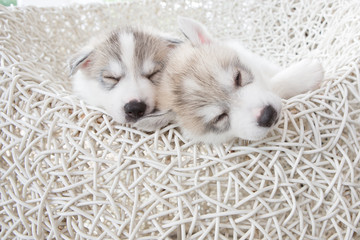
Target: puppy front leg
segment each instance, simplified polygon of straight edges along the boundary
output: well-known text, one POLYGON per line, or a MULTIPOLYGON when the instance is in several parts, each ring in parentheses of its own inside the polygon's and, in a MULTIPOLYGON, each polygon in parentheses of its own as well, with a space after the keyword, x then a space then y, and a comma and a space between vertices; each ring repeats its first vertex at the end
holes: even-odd
POLYGON ((324 71, 321 63, 316 60, 306 59, 294 64, 278 73, 273 77, 269 81, 269 86, 272 91, 279 96, 286 99, 308 91, 313 90, 319 88, 322 81, 324 77, 324 71))

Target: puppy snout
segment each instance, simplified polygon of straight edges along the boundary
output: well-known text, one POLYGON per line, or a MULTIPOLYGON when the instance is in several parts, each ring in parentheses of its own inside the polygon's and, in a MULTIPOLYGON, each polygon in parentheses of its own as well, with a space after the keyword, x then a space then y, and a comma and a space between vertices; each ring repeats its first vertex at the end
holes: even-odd
POLYGON ((143 116, 146 110, 147 106, 144 102, 141 102, 134 100, 126 104, 125 103, 124 110, 127 117, 133 120, 137 120, 139 118, 143 116))
POLYGON ((270 105, 268 105, 262 109, 257 121, 259 126, 264 127, 270 127, 275 124, 278 120, 278 114, 274 107, 270 105))

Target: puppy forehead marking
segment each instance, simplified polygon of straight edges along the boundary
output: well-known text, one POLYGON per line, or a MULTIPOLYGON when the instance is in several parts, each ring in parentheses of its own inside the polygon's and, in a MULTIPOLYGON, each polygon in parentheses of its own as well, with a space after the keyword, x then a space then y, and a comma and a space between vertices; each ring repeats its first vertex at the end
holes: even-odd
POLYGON ((123 72, 122 66, 119 60, 112 59, 110 61, 109 60, 108 71, 116 77, 118 77, 122 76, 123 72))
POLYGON ((193 49, 185 66, 186 70, 187 69, 191 71, 187 71, 194 76, 199 85, 207 87, 217 88, 221 86, 227 88, 231 87, 232 83, 233 73, 233 69, 238 67, 238 59, 236 54, 230 49, 226 47, 220 46, 214 44, 212 45, 206 45, 200 48, 193 49))
POLYGON ((156 65, 162 66, 165 61, 167 61, 167 56, 171 48, 167 45, 169 44, 166 40, 161 37, 146 32, 138 31, 134 31, 135 45, 135 54, 136 62, 141 69, 145 61, 150 60, 156 65))
POLYGON ((153 62, 151 59, 146 59, 143 63, 142 70, 144 74, 149 74, 154 70, 155 66, 154 60, 153 62))
POLYGON ((121 53, 122 61, 126 66, 126 67, 130 69, 134 69, 134 55, 135 49, 134 36, 132 33, 128 33, 127 32, 119 34, 119 40, 121 43, 121 53))
POLYGON ((149 57, 149 55, 153 55, 153 51, 152 47, 154 47, 150 43, 153 37, 148 34, 143 32, 134 32, 135 44, 135 55, 137 63, 139 63, 140 67, 144 62, 146 58, 147 60, 149 57))
POLYGON ((115 47, 117 46, 118 48, 119 44, 119 32, 115 31, 111 32, 111 33, 109 37, 108 36, 107 43, 111 46, 115 47))
POLYGON ((188 90, 192 90, 201 91, 202 89, 202 88, 195 79, 191 78, 185 78, 183 82, 184 88, 188 90))

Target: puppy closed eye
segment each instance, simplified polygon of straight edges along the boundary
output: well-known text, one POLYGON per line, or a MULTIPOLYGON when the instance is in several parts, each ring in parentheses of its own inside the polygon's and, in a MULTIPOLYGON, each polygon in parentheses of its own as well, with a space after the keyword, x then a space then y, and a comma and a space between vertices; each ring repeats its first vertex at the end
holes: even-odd
POLYGON ((105 84, 114 85, 118 83, 121 79, 121 77, 120 76, 104 75, 103 77, 103 81, 105 84))
POLYGON ((227 113, 223 113, 214 118, 213 123, 216 124, 222 121, 224 121, 228 118, 228 114, 227 113))
POLYGON ((253 81, 253 77, 252 73, 248 70, 247 69, 244 69, 240 70, 236 70, 233 76, 233 78, 234 84, 236 88, 243 87, 248 84, 252 82, 253 81))
POLYGON ((242 85, 242 76, 240 71, 238 71, 235 73, 234 82, 236 87, 241 87, 242 85))
POLYGON ((151 81, 154 82, 155 79, 160 72, 160 68, 159 70, 156 70, 152 72, 151 73, 146 75, 145 77, 151 81))
POLYGON ((221 114, 217 116, 207 125, 207 129, 208 129, 213 132, 222 132, 228 130, 229 126, 230 128, 229 115, 226 113, 221 113, 221 114))

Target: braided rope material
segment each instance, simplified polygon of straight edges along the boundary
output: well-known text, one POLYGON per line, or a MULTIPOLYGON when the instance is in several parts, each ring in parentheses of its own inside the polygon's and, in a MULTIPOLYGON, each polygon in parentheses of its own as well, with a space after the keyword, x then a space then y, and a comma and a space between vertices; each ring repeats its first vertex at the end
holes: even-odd
POLYGON ((338 0, 319 1, 313 0, 278 1, 265 0, 173 1, 148 0, 110 5, 89 5, 58 8, 0 8, 0 219, 0 239, 279 239, 360 239, 360 26, 360 5, 357 0, 342 1, 338 0), (319 59, 323 64, 326 72, 325 81, 319 90, 294 97, 284 102, 283 117, 279 125, 263 141, 245 142, 237 139, 229 143, 218 146, 199 144, 185 140, 176 126, 172 125, 152 133, 145 133, 126 125, 117 124, 102 110, 87 105, 73 95, 66 65, 68 57, 79 49, 94 34, 125 24, 149 25, 180 36, 176 24, 177 15, 192 17, 204 23, 215 36, 222 38, 239 38, 249 49, 285 66, 308 57, 319 59))

